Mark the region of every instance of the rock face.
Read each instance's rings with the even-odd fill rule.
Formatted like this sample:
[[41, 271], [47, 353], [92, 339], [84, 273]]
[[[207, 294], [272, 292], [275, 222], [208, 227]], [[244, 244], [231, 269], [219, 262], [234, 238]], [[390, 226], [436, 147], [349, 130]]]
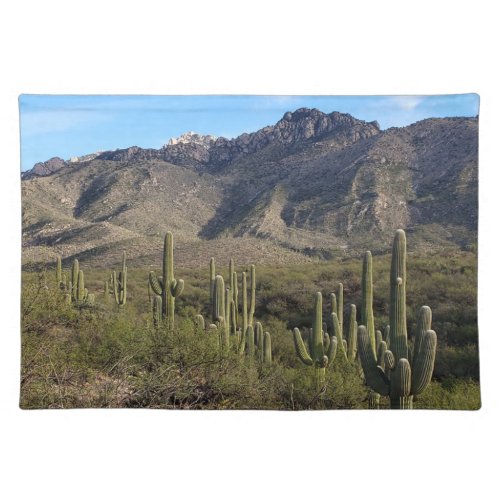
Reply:
[[54, 157], [44, 162], [40, 162], [35, 164], [33, 168], [29, 171], [23, 174], [23, 178], [28, 178], [31, 176], [46, 176], [56, 172], [67, 165], [67, 162], [59, 157]]
[[203, 146], [209, 148], [215, 141], [218, 137], [211, 135], [201, 135], [191, 131], [184, 134], [177, 138], [171, 138], [166, 146], [173, 146], [179, 144], [195, 144]]
[[[366, 123], [349, 115], [336, 112], [326, 114], [316, 109], [301, 108], [293, 112], [288, 112], [274, 125], [266, 127], [254, 133], [245, 133], [234, 139], [218, 138], [212, 135], [202, 135], [190, 131], [177, 138], [173, 138], [159, 150], [142, 148], [135, 146], [124, 149], [104, 152], [96, 155], [87, 155], [91, 158], [116, 161], [133, 161], [157, 159], [179, 165], [218, 170], [236, 159], [258, 152], [271, 145], [293, 145], [298, 146], [308, 141], [318, 140], [329, 134], [333, 134], [344, 145], [376, 135], [380, 132], [377, 122]], [[48, 173], [37, 173], [37, 175], [48, 175]]]
[[233, 139], [217, 138], [190, 133], [171, 141], [159, 150], [135, 147], [102, 153], [79, 168], [56, 170], [66, 162], [60, 159], [47, 169], [38, 166], [36, 171], [45, 172], [57, 168], [51, 175], [39, 174], [23, 180], [23, 225], [26, 248], [44, 248], [55, 241], [88, 245], [95, 252], [118, 240], [137, 241], [137, 249], [148, 239], [172, 229], [178, 242], [199, 242], [205, 239], [254, 238], [277, 246], [276, 256], [288, 250], [302, 255], [328, 257], [340, 254], [358, 254], [368, 249], [375, 251], [389, 249], [395, 229], [402, 228], [412, 234], [411, 243], [421, 248], [464, 247], [477, 241], [477, 178], [478, 118], [448, 118], [423, 120], [410, 126], [381, 131], [376, 122], [368, 123], [343, 113], [326, 114], [317, 110], [300, 109], [286, 114], [274, 125]]

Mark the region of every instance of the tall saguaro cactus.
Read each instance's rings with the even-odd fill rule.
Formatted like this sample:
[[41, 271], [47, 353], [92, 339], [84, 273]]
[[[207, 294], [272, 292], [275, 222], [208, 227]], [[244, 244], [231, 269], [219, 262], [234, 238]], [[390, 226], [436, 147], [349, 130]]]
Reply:
[[436, 333], [431, 328], [431, 309], [424, 305], [419, 312], [413, 355], [409, 355], [406, 321], [406, 237], [403, 230], [397, 230], [393, 243], [390, 282], [390, 307], [389, 350], [385, 341], [381, 340], [380, 333], [378, 352], [374, 352], [369, 332], [364, 324], [358, 327], [358, 343], [361, 362], [367, 383], [374, 391], [390, 398], [391, 408], [404, 409], [409, 409], [413, 407], [413, 397], [421, 393], [429, 384], [433, 373], [437, 341]]
[[325, 381], [325, 370], [328, 365], [333, 363], [336, 354], [337, 344], [337, 339], [335, 336], [329, 337], [323, 333], [322, 324], [322, 294], [318, 291], [315, 296], [315, 300], [313, 316], [312, 336], [309, 343], [309, 353], [306, 348], [300, 332], [298, 328], [294, 328], [293, 332], [293, 336], [296, 353], [299, 358], [305, 365], [313, 367], [316, 390], [320, 390], [324, 385]]
[[174, 328], [175, 299], [181, 295], [184, 287], [184, 282], [182, 279], [176, 280], [174, 276], [173, 251], [173, 236], [171, 232], [167, 232], [164, 239], [163, 260], [163, 275], [158, 278], [152, 270], [149, 276], [150, 283], [154, 293], [162, 296], [162, 320], [167, 321], [170, 329]]
[[248, 324], [253, 326], [254, 322], [254, 318], [256, 301], [256, 272], [255, 265], [252, 264], [250, 268], [250, 309], [248, 315]]
[[75, 302], [78, 300], [77, 293], [77, 287], [79, 275], [79, 263], [78, 259], [74, 259], [72, 267], [71, 277], [70, 292], [72, 297], [72, 301]]
[[216, 273], [215, 268], [215, 259], [212, 257], [210, 260], [209, 268], [210, 284], [210, 302], [212, 305], [213, 301], [214, 287]]
[[127, 277], [126, 254], [123, 250], [122, 263], [122, 268], [119, 272], [117, 277], [116, 271], [112, 271], [112, 286], [116, 304], [121, 308], [125, 306], [126, 302], [127, 294]]
[[[370, 251], [366, 251], [364, 257], [363, 261], [361, 285], [362, 292], [361, 307], [361, 325], [365, 326], [369, 337], [372, 350], [376, 360], [379, 365], [384, 361], [378, 357], [380, 339], [377, 339], [375, 328], [373, 308], [373, 274], [372, 255]], [[371, 409], [379, 409], [380, 394], [376, 392], [370, 392], [368, 399], [368, 407]]]
[[59, 287], [60, 287], [63, 280], [62, 273], [62, 261], [60, 256], [57, 256], [56, 265], [56, 281]]

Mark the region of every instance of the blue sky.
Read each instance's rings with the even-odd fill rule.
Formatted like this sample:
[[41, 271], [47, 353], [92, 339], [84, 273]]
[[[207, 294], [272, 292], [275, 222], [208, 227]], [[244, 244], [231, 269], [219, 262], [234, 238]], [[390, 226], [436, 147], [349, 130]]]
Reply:
[[21, 170], [30, 169], [37, 162], [56, 156], [66, 159], [102, 150], [110, 150], [137, 145], [146, 148], [159, 148], [171, 138], [188, 131], [232, 138], [244, 132], [252, 132], [278, 121], [284, 113], [302, 107], [316, 108], [327, 113], [337, 111], [349, 113], [355, 117], [368, 121], [377, 120], [383, 129], [395, 126], [404, 126], [429, 117], [476, 116], [479, 110], [479, 97], [475, 94], [428, 96], [120, 96], [26, 95], [19, 97], [21, 140]]

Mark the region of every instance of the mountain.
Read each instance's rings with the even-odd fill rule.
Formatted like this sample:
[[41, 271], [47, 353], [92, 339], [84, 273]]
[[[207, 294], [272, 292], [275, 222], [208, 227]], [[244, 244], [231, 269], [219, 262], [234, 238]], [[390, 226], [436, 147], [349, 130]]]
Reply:
[[118, 256], [116, 249], [127, 249], [132, 259], [144, 263], [161, 248], [160, 239], [166, 230], [174, 231], [177, 247], [176, 254], [180, 265], [203, 265], [212, 254], [225, 258], [234, 253], [258, 262], [280, 263], [299, 262], [342, 255], [360, 254], [366, 250], [387, 251], [395, 229], [403, 227], [411, 234], [409, 241], [413, 248], [422, 250], [473, 245], [477, 238], [477, 183], [478, 119], [474, 118], [432, 118], [404, 127], [381, 131], [377, 122], [366, 122], [338, 112], [327, 114], [317, 110], [303, 108], [286, 114], [275, 125], [231, 139], [187, 133], [158, 149], [129, 148], [92, 154], [74, 161], [51, 160], [22, 175], [23, 261], [51, 260], [57, 252], [69, 259], [75, 256], [106, 265]]

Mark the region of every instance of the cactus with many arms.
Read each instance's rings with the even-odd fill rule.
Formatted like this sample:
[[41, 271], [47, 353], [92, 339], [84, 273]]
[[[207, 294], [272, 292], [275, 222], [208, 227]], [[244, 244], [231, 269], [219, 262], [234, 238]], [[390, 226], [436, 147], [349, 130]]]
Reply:
[[411, 409], [413, 405], [413, 397], [421, 393], [429, 384], [433, 373], [437, 341], [436, 333], [431, 328], [431, 309], [425, 305], [420, 309], [419, 313], [413, 353], [409, 350], [406, 325], [406, 237], [403, 230], [397, 230], [393, 244], [390, 280], [390, 322], [388, 334], [390, 351], [380, 333], [378, 351], [374, 351], [369, 333], [365, 325], [358, 326], [358, 343], [360, 358], [367, 384], [376, 392], [390, 398], [391, 408], [402, 409]]
[[78, 305], [94, 305], [95, 301], [95, 297], [94, 294], [90, 294], [85, 286], [85, 281], [83, 269], [79, 269], [77, 282], [76, 287], [76, 294], [77, 298], [75, 302]]
[[173, 251], [173, 236], [171, 232], [167, 232], [164, 239], [163, 260], [163, 273], [161, 277], [157, 277], [152, 270], [149, 275], [149, 280], [154, 294], [162, 296], [162, 320], [167, 321], [170, 329], [174, 328], [175, 303], [175, 299], [181, 295], [184, 287], [184, 282], [182, 279], [176, 280], [174, 276]]
[[314, 376], [316, 389], [319, 390], [324, 386], [325, 380], [325, 370], [327, 366], [332, 364], [336, 354], [338, 340], [335, 336], [329, 337], [324, 334], [322, 327], [322, 294], [318, 291], [315, 296], [315, 300], [313, 316], [313, 326], [310, 339], [308, 352], [305, 346], [300, 332], [298, 328], [294, 328], [293, 332], [293, 336], [296, 353], [299, 358], [305, 365], [314, 367]]
[[122, 261], [122, 269], [117, 274], [114, 270], [111, 275], [111, 280], [112, 288], [116, 304], [121, 308], [125, 307], [127, 295], [127, 277], [126, 254], [123, 250]]

